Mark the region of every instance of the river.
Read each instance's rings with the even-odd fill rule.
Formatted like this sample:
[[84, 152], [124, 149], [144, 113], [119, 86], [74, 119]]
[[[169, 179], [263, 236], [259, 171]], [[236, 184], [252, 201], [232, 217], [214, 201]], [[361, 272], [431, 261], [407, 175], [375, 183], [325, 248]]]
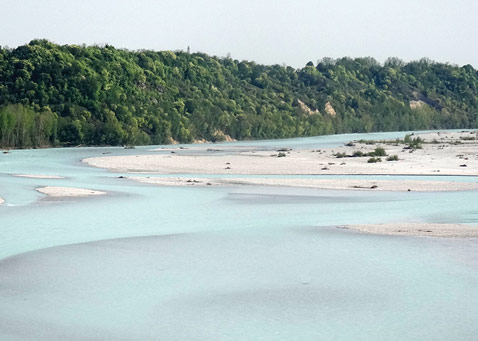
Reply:
[[[129, 150], [121, 148], [67, 148], [32, 150], [16, 150], [0, 156], [0, 196], [6, 200], [0, 208], [0, 340], [105, 340], [243, 340], [394, 340], [413, 339], [426, 340], [475, 339], [478, 331], [478, 240], [379, 236], [335, 228], [344, 224], [395, 222], [478, 223], [477, 192], [379, 192], [242, 186], [238, 187], [158, 187], [119, 178], [121, 174], [86, 166], [80, 160], [91, 156], [145, 154], [155, 147], [148, 146]], [[226, 145], [256, 148], [323, 148], [337, 146], [354, 139], [386, 139], [403, 137], [406, 133], [388, 133], [327, 136], [285, 140], [237, 142]], [[61, 200], [45, 198], [34, 190], [40, 186], [65, 186], [89, 188], [108, 192], [107, 196]], [[16, 178], [14, 174], [40, 174], [59, 175], [65, 179]], [[477, 181], [472, 177], [437, 177], [432, 180]], [[386, 179], [414, 178], [394, 176]]]

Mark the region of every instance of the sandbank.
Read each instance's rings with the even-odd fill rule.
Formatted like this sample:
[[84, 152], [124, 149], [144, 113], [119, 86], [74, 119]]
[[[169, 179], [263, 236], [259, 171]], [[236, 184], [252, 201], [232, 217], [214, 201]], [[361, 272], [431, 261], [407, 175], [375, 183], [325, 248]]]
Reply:
[[37, 191], [50, 197], [58, 198], [61, 197], [82, 197], [102, 195], [106, 194], [105, 192], [82, 188], [62, 187], [46, 186], [48, 187], [41, 187], [36, 189]]
[[30, 174], [14, 174], [14, 176], [19, 177], [27, 178], [42, 179], [64, 179], [64, 177], [60, 176], [54, 175]]
[[129, 177], [129, 179], [145, 183], [163, 186], [236, 186], [240, 185], [261, 186], [276, 186], [299, 187], [340, 190], [358, 190], [381, 191], [451, 191], [478, 190], [478, 183], [442, 181], [394, 180], [377, 180], [355, 179], [292, 179], [270, 178], [208, 178], [186, 177]]
[[424, 236], [435, 237], [458, 238], [478, 238], [478, 226], [474, 226], [459, 224], [418, 223], [391, 223], [389, 224], [378, 224], [354, 225], [339, 226], [339, 228], [348, 229], [370, 234], [385, 235], [408, 236]]
[[[199, 155], [192, 155], [183, 153], [179, 150], [175, 153], [147, 155], [112, 156], [89, 158], [82, 160], [89, 165], [121, 172], [126, 172], [172, 174], [214, 174], [277, 175], [434, 175], [462, 175], [473, 176], [478, 175], [478, 143], [475, 132], [464, 132], [460, 133], [436, 133], [424, 134], [422, 138], [429, 143], [424, 143], [421, 149], [408, 149], [404, 143], [382, 143], [378, 142], [370, 144], [357, 142], [335, 148], [289, 150], [288, 148], [272, 150], [242, 151], [230, 154], [211, 152]], [[397, 155], [399, 161], [386, 161], [386, 157], [381, 157], [381, 162], [369, 163], [370, 157], [350, 157], [356, 152], [369, 153], [378, 147], [383, 147], [389, 156]], [[347, 156], [338, 158], [338, 153]]]

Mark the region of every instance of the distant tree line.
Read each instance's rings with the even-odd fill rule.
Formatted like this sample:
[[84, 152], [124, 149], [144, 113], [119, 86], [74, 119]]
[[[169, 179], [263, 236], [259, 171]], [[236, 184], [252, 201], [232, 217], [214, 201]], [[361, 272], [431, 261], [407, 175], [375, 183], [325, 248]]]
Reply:
[[382, 65], [372, 58], [323, 59], [299, 69], [276, 65], [267, 66], [245, 61], [213, 57], [201, 53], [137, 51], [118, 50], [111, 46], [60, 46], [45, 40], [36, 40], [14, 49], [0, 48], [0, 142], [2, 147], [36, 147], [62, 145], [112, 145], [161, 144], [175, 142], [190, 142], [200, 139], [219, 141], [230, 137], [234, 139], [267, 139], [340, 133], [445, 128], [478, 128], [478, 73], [471, 65], [457, 66], [433, 62], [427, 59], [406, 63], [396, 58], [390, 58]]

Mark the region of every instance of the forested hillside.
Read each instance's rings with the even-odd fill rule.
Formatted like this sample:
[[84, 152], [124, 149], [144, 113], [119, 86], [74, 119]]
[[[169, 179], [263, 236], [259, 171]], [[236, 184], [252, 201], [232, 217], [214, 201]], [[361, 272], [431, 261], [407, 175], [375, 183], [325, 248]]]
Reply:
[[358, 132], [478, 127], [478, 72], [470, 65], [461, 67], [431, 62], [426, 59], [408, 63], [392, 57], [382, 65], [372, 58], [323, 59], [315, 64], [311, 62], [301, 69], [277, 65], [267, 66], [245, 61], [213, 57], [201, 53], [137, 51], [118, 50], [111, 46], [60, 46], [44, 40], [36, 40], [14, 49], [0, 48], [0, 146], [5, 147], [27, 147], [61, 145], [91, 145], [158, 144], [199, 140], [250, 139], [278, 138], [350, 132]]

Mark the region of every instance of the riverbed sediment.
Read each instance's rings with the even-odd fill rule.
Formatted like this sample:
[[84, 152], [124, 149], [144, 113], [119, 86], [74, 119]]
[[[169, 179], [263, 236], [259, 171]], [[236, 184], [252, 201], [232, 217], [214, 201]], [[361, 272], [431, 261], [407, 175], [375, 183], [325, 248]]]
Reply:
[[[158, 154], [97, 157], [84, 159], [83, 162], [93, 166], [126, 173], [157, 173], [157, 177], [137, 180], [158, 185], [262, 185], [308, 187], [312, 188], [405, 191], [477, 190], [478, 186], [477, 182], [461, 182], [433, 181], [421, 178], [420, 180], [345, 180], [341, 178], [323, 180], [315, 179], [281, 179], [263, 177], [269, 175], [360, 175], [474, 176], [478, 176], [478, 144], [476, 131], [430, 133], [408, 138], [420, 142], [410, 143], [402, 140], [392, 141], [354, 141], [335, 148], [307, 149], [292, 149], [285, 147], [272, 150], [246, 150], [238, 148], [236, 152], [230, 152], [231, 146], [223, 145], [213, 149], [203, 149], [197, 154], [184, 153], [179, 149], [169, 153], [163, 152]], [[210, 179], [182, 178], [161, 177], [172, 174], [200, 174], [211, 175]], [[234, 175], [247, 175], [247, 178], [235, 179]], [[227, 175], [232, 178], [217, 178], [213, 175]], [[253, 178], [260, 174], [262, 178]]]

